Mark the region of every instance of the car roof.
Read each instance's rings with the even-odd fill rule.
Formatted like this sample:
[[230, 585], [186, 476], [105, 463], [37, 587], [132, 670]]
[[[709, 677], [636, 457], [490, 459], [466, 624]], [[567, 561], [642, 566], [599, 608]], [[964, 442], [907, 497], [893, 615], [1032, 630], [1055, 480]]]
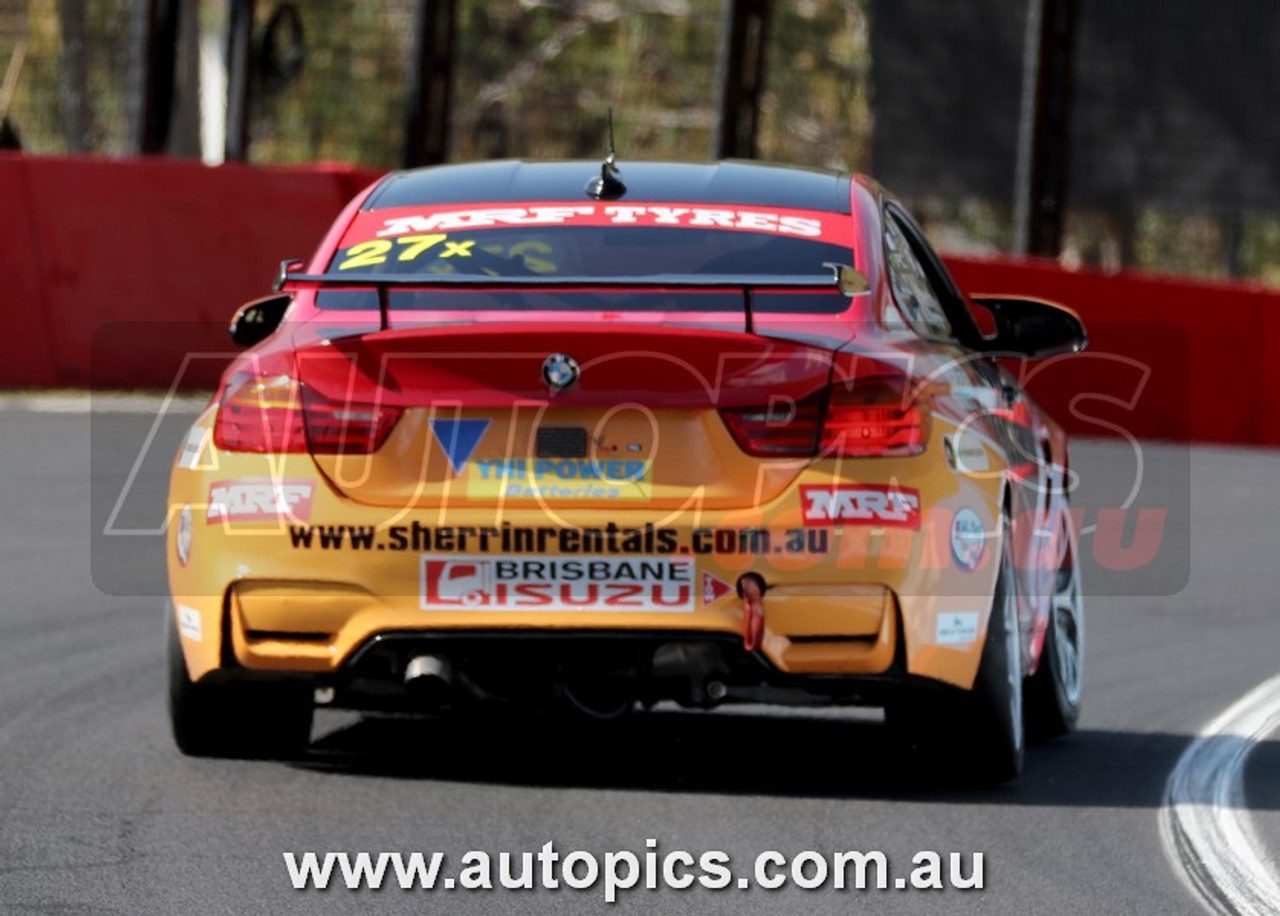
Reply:
[[[619, 161], [617, 174], [628, 190], [616, 203], [672, 202], [795, 208], [850, 214], [850, 175], [839, 172], [814, 168], [741, 161], [707, 163]], [[437, 166], [392, 173], [365, 199], [362, 209], [369, 210], [408, 206], [465, 203], [587, 200], [586, 183], [600, 176], [601, 161], [529, 161], [507, 160]]]

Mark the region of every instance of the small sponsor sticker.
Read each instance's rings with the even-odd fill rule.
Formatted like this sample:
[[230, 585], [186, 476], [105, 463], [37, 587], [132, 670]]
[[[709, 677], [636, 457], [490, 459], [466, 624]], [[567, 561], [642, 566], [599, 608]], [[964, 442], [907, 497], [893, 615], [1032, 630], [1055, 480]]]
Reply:
[[970, 508], [961, 508], [956, 513], [952, 521], [950, 536], [952, 554], [957, 566], [966, 571], [971, 571], [977, 568], [984, 554], [987, 533], [978, 515]]
[[242, 478], [215, 482], [210, 486], [206, 520], [210, 524], [219, 521], [274, 521], [286, 518], [302, 521], [310, 519], [314, 489], [314, 481], [303, 479]]
[[177, 605], [177, 611], [179, 631], [184, 638], [194, 642], [202, 642], [202, 618], [200, 613], [197, 609], [183, 605]]
[[940, 645], [950, 645], [969, 644], [977, 639], [979, 615], [977, 611], [967, 611], [963, 612], [942, 612], [938, 614], [935, 642]]
[[180, 565], [185, 566], [189, 563], [192, 540], [192, 514], [190, 505], [184, 505], [179, 513], [175, 533], [175, 552]]
[[734, 588], [709, 572], [702, 572], [702, 600], [704, 606], [710, 606], [725, 596], [734, 592]]
[[201, 459], [211, 439], [212, 434], [211, 430], [197, 423], [189, 431], [184, 442], [178, 461], [178, 468], [191, 470], [202, 469], [207, 469], [207, 465], [202, 464]]
[[462, 474], [476, 448], [490, 425], [490, 421], [486, 419], [432, 419], [430, 425], [433, 433], [445, 454], [448, 461], [455, 474]]
[[531, 558], [527, 556], [463, 556], [444, 559], [428, 554], [421, 558], [421, 608], [428, 611], [474, 610], [479, 611], [627, 611], [692, 612], [695, 608], [695, 574], [693, 558], [667, 557], [624, 558], [601, 556]]
[[806, 526], [831, 526], [862, 525], [905, 528], [918, 531], [921, 523], [919, 491], [909, 488], [870, 484], [853, 485], [805, 485], [800, 488], [803, 507], [803, 518]]
[[561, 500], [583, 500], [650, 499], [650, 462], [638, 459], [600, 459], [520, 458], [508, 459], [476, 460], [467, 467], [467, 496], [483, 498]]

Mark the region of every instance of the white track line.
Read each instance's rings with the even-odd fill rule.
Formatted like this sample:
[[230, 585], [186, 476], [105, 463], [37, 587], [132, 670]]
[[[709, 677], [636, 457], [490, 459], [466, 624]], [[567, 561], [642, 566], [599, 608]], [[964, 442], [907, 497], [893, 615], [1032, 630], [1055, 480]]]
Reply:
[[1258, 743], [1280, 727], [1280, 674], [1259, 685], [1209, 723], [1181, 756], [1168, 781], [1160, 822], [1162, 839], [1166, 854], [1211, 911], [1234, 916], [1271, 916], [1280, 912], [1280, 891], [1276, 865], [1252, 830], [1244, 797], [1243, 772], [1248, 756]]
[[208, 403], [208, 393], [187, 395], [123, 392], [91, 392], [66, 390], [41, 392], [0, 392], [0, 411], [61, 414], [156, 414], [162, 411], [177, 413], [198, 413]]

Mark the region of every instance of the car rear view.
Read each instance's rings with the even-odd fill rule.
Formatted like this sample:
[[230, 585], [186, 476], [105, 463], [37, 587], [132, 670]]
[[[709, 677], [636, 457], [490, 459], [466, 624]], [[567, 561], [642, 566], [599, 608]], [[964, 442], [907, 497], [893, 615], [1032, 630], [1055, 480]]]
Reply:
[[589, 163], [496, 163], [406, 172], [387, 178], [349, 206], [309, 264], [289, 269], [280, 295], [250, 307], [285, 319], [230, 365], [214, 401], [193, 427], [171, 477], [172, 547], [171, 707], [178, 744], [189, 753], [289, 753], [305, 742], [314, 702], [365, 710], [614, 717], [667, 700], [702, 708], [729, 702], [889, 705], [909, 682], [968, 691], [978, 675], [1001, 571], [1005, 452], [980, 430], [965, 441], [970, 463], [988, 473], [957, 474], [954, 451], [972, 409], [955, 396], [976, 380], [887, 320], [875, 186], [830, 173], [751, 166], [628, 165], [622, 189], [592, 197]]

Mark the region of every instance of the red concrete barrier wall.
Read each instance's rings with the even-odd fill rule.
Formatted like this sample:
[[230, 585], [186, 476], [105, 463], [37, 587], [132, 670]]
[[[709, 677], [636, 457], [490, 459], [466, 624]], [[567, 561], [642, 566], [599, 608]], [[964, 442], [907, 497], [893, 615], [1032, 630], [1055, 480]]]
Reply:
[[[208, 355], [189, 364], [183, 387], [210, 387], [229, 351], [226, 322], [239, 303], [266, 293], [280, 258], [309, 255], [346, 202], [378, 173], [341, 166], [266, 168], [232, 165], [209, 168], [187, 160], [55, 158], [0, 154], [0, 263], [7, 323], [6, 358], [0, 361], [0, 387], [98, 386], [166, 388], [190, 352]], [[1079, 311], [1091, 331], [1088, 355], [1023, 365], [1031, 393], [1074, 433], [1269, 445], [1280, 445], [1280, 430], [1272, 419], [1280, 405], [1280, 364], [1266, 357], [1280, 346], [1280, 294], [1259, 288], [1122, 273], [1071, 272], [1045, 261], [951, 257], [947, 261], [966, 292], [1031, 295], [1063, 302]]]
[[0, 268], [2, 313], [5, 319], [3, 357], [0, 361], [0, 385], [47, 386], [57, 382], [51, 322], [45, 294], [42, 252], [32, 236], [32, 213], [34, 206], [27, 183], [27, 163], [18, 156], [6, 162], [0, 159]]
[[[0, 361], [0, 386], [168, 387], [187, 352], [228, 352], [227, 322], [237, 304], [268, 292], [280, 258], [308, 256], [355, 189], [373, 180], [377, 173], [346, 168], [258, 168], [235, 164], [212, 168], [187, 160], [147, 159], [46, 158], [0, 155], [0, 200], [15, 202], [0, 228], [1, 267], [19, 283], [6, 283], [10, 319], [24, 313], [23, 327], [25, 359]], [[216, 377], [217, 358], [196, 361], [186, 387], [209, 386]]]
[[[1280, 429], [1272, 419], [1280, 406], [1280, 366], [1267, 357], [1280, 347], [1280, 294], [1251, 285], [1169, 278], [1127, 272], [1116, 274], [1063, 270], [1051, 261], [950, 257], [947, 264], [966, 293], [1015, 293], [1058, 301], [1080, 312], [1091, 337], [1087, 355], [1049, 362], [1028, 388], [1073, 433], [1108, 434], [1104, 422], [1140, 438], [1280, 445]], [[1116, 401], [1132, 401], [1132, 406], [1119, 407]]]

